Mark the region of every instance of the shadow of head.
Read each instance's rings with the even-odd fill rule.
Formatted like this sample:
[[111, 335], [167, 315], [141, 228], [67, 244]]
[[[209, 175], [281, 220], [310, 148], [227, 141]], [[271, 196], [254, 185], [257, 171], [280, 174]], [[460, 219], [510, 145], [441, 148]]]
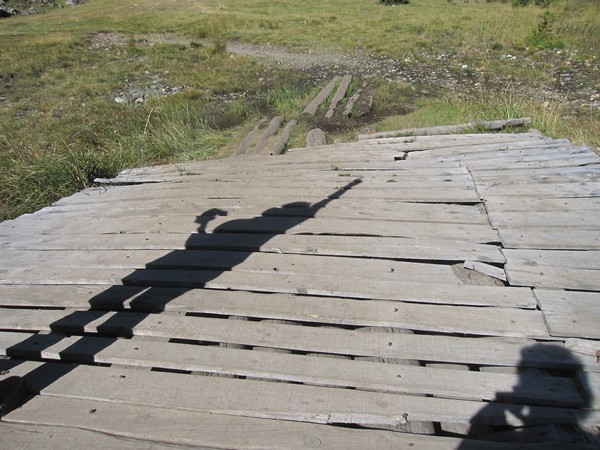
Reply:
[[[558, 377], [569, 380], [571, 388], [562, 392], [563, 397], [560, 401], [573, 402], [568, 406], [572, 407], [573, 423], [583, 420], [588, 413], [588, 409], [593, 402], [593, 394], [589, 384], [588, 376], [583, 363], [577, 356], [560, 344], [548, 344], [538, 343], [521, 349], [521, 358], [518, 365], [518, 371], [519, 377], [518, 382], [513, 391], [513, 398], [525, 401], [534, 392], [534, 387], [539, 388], [540, 383], [547, 384], [549, 390], [557, 389], [552, 384], [552, 377]], [[524, 417], [524, 423], [537, 422], [535, 415], [535, 409], [531, 409], [531, 417]]]
[[200, 215], [196, 217], [195, 223], [199, 224], [198, 233], [204, 233], [208, 223], [216, 217], [219, 216], [227, 216], [228, 212], [217, 208], [213, 208], [204, 212]]

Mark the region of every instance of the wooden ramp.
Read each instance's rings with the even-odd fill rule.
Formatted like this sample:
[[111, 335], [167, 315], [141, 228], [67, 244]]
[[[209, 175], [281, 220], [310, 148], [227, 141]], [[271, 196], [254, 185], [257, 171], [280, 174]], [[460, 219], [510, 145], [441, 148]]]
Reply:
[[105, 185], [85, 190], [36, 213], [0, 224], [0, 383], [16, 375], [25, 378], [28, 392], [21, 405], [1, 418], [0, 435], [4, 448], [156, 448], [186, 446], [205, 448], [457, 449], [536, 448], [591, 448], [599, 444], [600, 405], [600, 158], [588, 149], [532, 133], [368, 139], [352, 143], [292, 150], [282, 156], [255, 156], [125, 171]]

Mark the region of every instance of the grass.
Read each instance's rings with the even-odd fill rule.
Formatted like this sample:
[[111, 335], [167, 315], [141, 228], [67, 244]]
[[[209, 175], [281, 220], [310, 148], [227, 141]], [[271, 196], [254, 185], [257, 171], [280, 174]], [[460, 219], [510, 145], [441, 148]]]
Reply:
[[[453, 62], [509, 80], [506, 85], [465, 98], [442, 90], [423, 95], [421, 86], [380, 81], [375, 105], [386, 118], [372, 126], [381, 130], [531, 115], [535, 127], [552, 136], [600, 146], [600, 120], [597, 109], [575, 111], [560, 101], [543, 102], [525, 87], [547, 85], [554, 79], [557, 70], [552, 49], [542, 52], [536, 47], [561, 46], [573, 56], [573, 61], [597, 69], [597, 50], [600, 46], [600, 4], [595, 0], [556, 0], [549, 9], [554, 19], [544, 25], [544, 10], [534, 7], [512, 8], [509, 2], [448, 2], [437, 0], [413, 0], [409, 5], [385, 6], [374, 0], [214, 0], [166, 2], [162, 0], [103, 0], [72, 7], [49, 9], [46, 14], [14, 17], [0, 21], [0, 221], [30, 212], [93, 183], [93, 178], [113, 176], [124, 167], [224, 156], [264, 114], [281, 114], [301, 121], [291, 146], [303, 145], [303, 135], [314, 124], [298, 115], [322, 86], [312, 86], [303, 74], [271, 69], [262, 62], [228, 54], [225, 45], [228, 39], [293, 47], [297, 52], [315, 48], [331, 52], [362, 51], [436, 67], [450, 64], [447, 59], [437, 60], [438, 55], [450, 55]], [[157, 79], [163, 84], [183, 87], [183, 92], [169, 96], [159, 96], [138, 105], [121, 105], [113, 99], [128, 89], [150, 89]], [[502, 58], [508, 53], [540, 62], [535, 70]], [[100, 33], [124, 37], [119, 41], [102, 41]]]

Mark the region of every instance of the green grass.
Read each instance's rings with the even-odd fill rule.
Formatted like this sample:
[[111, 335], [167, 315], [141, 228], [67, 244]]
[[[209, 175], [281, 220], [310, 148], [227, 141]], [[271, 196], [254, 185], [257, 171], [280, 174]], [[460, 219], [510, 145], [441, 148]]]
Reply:
[[[288, 46], [300, 51], [315, 48], [331, 52], [362, 51], [437, 66], [435, 55], [452, 54], [470, 67], [533, 87], [553, 81], [550, 64], [536, 71], [519, 64], [508, 64], [501, 57], [509, 52], [522, 58], [547, 60], [535, 46], [545, 47], [555, 39], [580, 62], [597, 68], [600, 43], [600, 3], [596, 0], [556, 0], [549, 8], [554, 18], [550, 31], [539, 32], [544, 11], [538, 7], [512, 8], [509, 2], [449, 2], [438, 0], [414, 0], [408, 5], [385, 6], [377, 0], [216, 0], [166, 2], [162, 0], [101, 0], [64, 8], [48, 8], [46, 14], [14, 17], [0, 22], [0, 221], [35, 210], [92, 183], [95, 177], [109, 177], [126, 167], [224, 156], [267, 112], [301, 120], [291, 146], [303, 145], [303, 135], [315, 123], [298, 115], [322, 86], [311, 86], [303, 74], [268, 68], [263, 62], [227, 54], [224, 44], [230, 38], [247, 42]], [[600, 120], [597, 110], [575, 111], [558, 101], [545, 104], [522, 88], [509, 96], [483, 90], [480, 96], [465, 98], [441, 90], [421, 96], [421, 87], [380, 81], [375, 105], [378, 111], [392, 116], [372, 126], [384, 129], [466, 122], [472, 120], [532, 116], [535, 127], [552, 136], [600, 146]], [[113, 100], [120, 91], [133, 87], [143, 89], [150, 87], [156, 77], [172, 86], [186, 86], [182, 94], [154, 98], [138, 106], [120, 105]], [[125, 40], [109, 45], [97, 45], [96, 32], [123, 35]], [[149, 45], [156, 33], [163, 36], [162, 42]]]

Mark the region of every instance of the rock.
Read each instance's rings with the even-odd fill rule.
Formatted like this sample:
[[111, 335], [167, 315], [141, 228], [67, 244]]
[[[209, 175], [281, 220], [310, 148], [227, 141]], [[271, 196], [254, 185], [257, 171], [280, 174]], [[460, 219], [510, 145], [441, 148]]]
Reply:
[[308, 132], [306, 139], [307, 147], [313, 147], [322, 145], [326, 145], [327, 143], [326, 133], [322, 129], [316, 128]]

